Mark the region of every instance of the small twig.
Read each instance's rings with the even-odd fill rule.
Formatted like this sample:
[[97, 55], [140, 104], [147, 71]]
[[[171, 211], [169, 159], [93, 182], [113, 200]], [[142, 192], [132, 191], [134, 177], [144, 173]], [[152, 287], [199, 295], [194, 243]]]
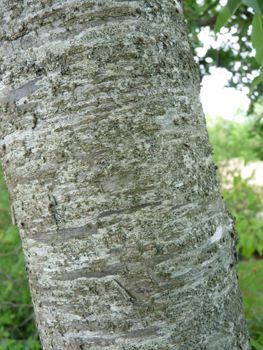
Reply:
[[217, 5], [220, 1], [221, 0], [217, 0], [212, 4], [205, 10], [201, 16], [205, 16], [210, 10], [216, 6], [217, 6]]
[[34, 318], [34, 314], [33, 312], [30, 316], [21, 323], [15, 327], [21, 327], [25, 324], [31, 319]]
[[2, 301], [1, 303], [2, 305], [6, 304], [4, 305], [9, 305], [13, 307], [28, 307], [33, 308], [33, 305], [31, 304], [17, 304], [12, 302], [6, 301]]

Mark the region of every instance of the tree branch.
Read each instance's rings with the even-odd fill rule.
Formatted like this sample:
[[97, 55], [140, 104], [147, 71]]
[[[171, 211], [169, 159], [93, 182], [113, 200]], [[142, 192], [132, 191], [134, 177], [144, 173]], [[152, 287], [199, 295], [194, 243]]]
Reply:
[[200, 19], [196, 19], [198, 20], [194, 21], [194, 24], [200, 27], [208, 26], [212, 27], [210, 26], [214, 25], [217, 19], [218, 14], [213, 15], [212, 17], [208, 17], [203, 19], [202, 18]]
[[218, 4], [220, 1], [221, 0], [217, 0], [207, 8], [201, 16], [203, 17], [204, 16], [213, 8], [218, 5]]

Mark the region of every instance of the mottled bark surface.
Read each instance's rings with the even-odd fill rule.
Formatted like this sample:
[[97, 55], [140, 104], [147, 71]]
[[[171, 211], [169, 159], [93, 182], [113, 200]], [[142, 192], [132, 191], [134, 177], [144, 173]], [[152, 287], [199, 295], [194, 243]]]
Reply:
[[199, 69], [192, 56], [180, 2], [168, 0], [114, 1], [107, 0], [91, 1], [78, 0], [58, 1], [8, 1], [0, 0], [1, 76], [0, 96], [1, 110], [1, 159], [12, 203], [12, 217], [21, 234], [32, 296], [43, 349], [122, 350], [143, 349], [147, 350], [190, 349], [224, 350], [250, 349], [249, 340], [237, 278], [235, 250], [236, 236], [233, 229], [233, 221], [224, 204], [218, 185], [199, 95]]

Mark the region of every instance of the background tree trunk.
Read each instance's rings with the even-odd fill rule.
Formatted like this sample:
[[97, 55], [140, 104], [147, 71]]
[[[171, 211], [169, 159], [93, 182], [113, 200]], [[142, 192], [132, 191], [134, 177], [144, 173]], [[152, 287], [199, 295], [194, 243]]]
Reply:
[[199, 69], [193, 58], [187, 36], [187, 30], [179, 0], [99, 1], [70, 0], [66, 1], [5, 1], [1, 0], [1, 63], [2, 81], [0, 91], [1, 113], [1, 159], [12, 203], [12, 216], [20, 231], [37, 322], [43, 349], [121, 350], [142, 349], [152, 350], [185, 349], [230, 350], [251, 348], [238, 283], [235, 251], [236, 237], [233, 227], [233, 219], [226, 209], [218, 185], [199, 95], [200, 84]]

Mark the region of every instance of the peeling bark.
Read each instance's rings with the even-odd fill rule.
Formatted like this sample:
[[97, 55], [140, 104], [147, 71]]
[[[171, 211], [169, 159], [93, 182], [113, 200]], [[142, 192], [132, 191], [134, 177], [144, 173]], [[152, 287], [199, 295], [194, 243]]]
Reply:
[[192, 55], [180, 1], [162, 0], [123, 1], [113, 0], [87, 1], [81, 0], [55, 1], [1, 1], [1, 67], [2, 81], [0, 87], [1, 160], [12, 203], [12, 216], [21, 236], [34, 308], [43, 349], [129, 350], [134, 349], [163, 349], [251, 350], [237, 278], [235, 247], [237, 238], [233, 227], [234, 221], [226, 208], [218, 185], [199, 95], [200, 86], [199, 69]]

